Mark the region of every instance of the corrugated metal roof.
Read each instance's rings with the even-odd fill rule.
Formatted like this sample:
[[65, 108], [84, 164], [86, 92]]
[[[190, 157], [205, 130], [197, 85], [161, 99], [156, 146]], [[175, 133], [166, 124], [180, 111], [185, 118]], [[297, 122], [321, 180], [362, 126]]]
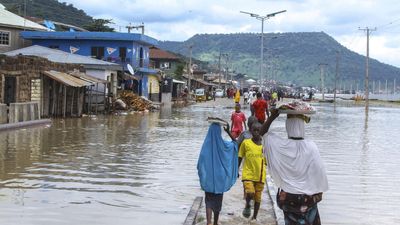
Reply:
[[141, 43], [147, 45], [153, 46], [154, 45], [159, 45], [157, 40], [146, 35], [141, 34], [137, 33], [131, 33], [109, 32], [40, 32], [24, 31], [26, 32], [21, 32], [21, 36], [26, 39], [51, 39], [74, 40], [96, 40], [119, 41], [131, 41]]
[[102, 79], [101, 79], [88, 75], [84, 73], [68, 73], [68, 74], [83, 80], [86, 81], [93, 83], [109, 83], [109, 81]]
[[41, 25], [19, 16], [4, 9], [5, 8], [0, 7], [0, 26], [11, 27], [12, 27], [31, 30], [40, 30], [44, 31], [48, 30], [47, 28]]
[[181, 59], [177, 56], [171, 53], [160, 49], [155, 47], [151, 47], [150, 50], [150, 59], [163, 59], [174, 60], [178, 60]]
[[51, 78], [68, 86], [75, 87], [79, 87], [90, 86], [94, 84], [91, 82], [85, 81], [69, 74], [51, 70], [53, 71], [45, 71], [44, 74]]
[[[23, 55], [27, 55], [36, 56], [48, 59], [49, 61], [61, 63], [77, 64], [88, 65], [95, 65], [104, 67], [105, 65], [109, 70], [118, 70], [121, 68], [118, 64], [100, 60], [91, 58], [92, 57], [83, 56], [62, 51], [61, 50], [53, 49], [37, 45], [33, 45], [28, 47], [15, 50], [4, 53], [6, 55], [10, 56], [14, 56], [22, 54]], [[108, 67], [113, 67], [109, 68]]]

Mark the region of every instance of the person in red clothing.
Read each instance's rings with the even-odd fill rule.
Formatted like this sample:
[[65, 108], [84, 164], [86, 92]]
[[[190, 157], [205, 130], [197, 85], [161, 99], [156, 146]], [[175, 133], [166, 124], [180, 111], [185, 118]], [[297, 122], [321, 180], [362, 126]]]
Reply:
[[262, 94], [261, 93], [257, 93], [257, 100], [253, 103], [252, 108], [253, 106], [255, 116], [258, 120], [260, 123], [264, 123], [266, 119], [265, 113], [269, 118], [268, 103], [262, 98]]
[[232, 114], [231, 117], [232, 125], [231, 132], [232, 136], [236, 139], [243, 131], [243, 125], [244, 123], [244, 128], [247, 129], [246, 126], [246, 118], [244, 113], [242, 112], [241, 111], [241, 107], [239, 103], [235, 104], [235, 110]]

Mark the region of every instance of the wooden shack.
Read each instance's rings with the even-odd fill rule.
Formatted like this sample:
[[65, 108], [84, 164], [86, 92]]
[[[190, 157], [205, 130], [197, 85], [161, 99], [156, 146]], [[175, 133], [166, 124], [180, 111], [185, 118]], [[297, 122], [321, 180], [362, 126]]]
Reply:
[[82, 79], [78, 76], [76, 76], [77, 72], [84, 73], [84, 68], [76, 64], [68, 64], [52, 62], [44, 58], [33, 56], [24, 56], [20, 55], [12, 57], [0, 55], [0, 103], [8, 104], [16, 102], [29, 102], [36, 101], [40, 103], [40, 113], [43, 117], [74, 116], [81, 116], [83, 112], [83, 107], [85, 103], [85, 95], [87, 87], [96, 86], [96, 79]]

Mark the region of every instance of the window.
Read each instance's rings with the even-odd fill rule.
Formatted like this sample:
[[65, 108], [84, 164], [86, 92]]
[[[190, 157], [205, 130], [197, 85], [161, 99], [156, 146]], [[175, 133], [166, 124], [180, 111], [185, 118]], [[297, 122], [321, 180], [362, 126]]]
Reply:
[[125, 47], [119, 47], [119, 55], [121, 62], [125, 62], [126, 60], [126, 56], [127, 48]]
[[170, 62], [164, 62], [160, 63], [160, 68], [163, 69], [170, 69], [171, 67], [171, 66]]
[[139, 59], [139, 67], [143, 67], [144, 65], [144, 53], [143, 48], [140, 48]]
[[93, 47], [91, 49], [91, 55], [93, 58], [100, 59], [100, 60], [104, 59], [104, 47], [100, 47], [97, 46]]
[[6, 31], [1, 31], [0, 29], [0, 45], [5, 45], [9, 46], [10, 44], [10, 32]]
[[57, 45], [50, 45], [49, 48], [54, 49], [59, 49], [59, 46]]

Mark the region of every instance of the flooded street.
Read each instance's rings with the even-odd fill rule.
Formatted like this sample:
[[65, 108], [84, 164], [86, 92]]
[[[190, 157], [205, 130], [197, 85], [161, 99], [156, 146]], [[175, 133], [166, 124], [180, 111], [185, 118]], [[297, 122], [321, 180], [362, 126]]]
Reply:
[[[204, 195], [199, 186], [196, 167], [198, 155], [208, 127], [207, 116], [219, 116], [228, 119], [232, 109], [192, 106], [184, 109], [165, 109], [155, 113], [120, 116], [110, 116], [86, 117], [78, 119], [54, 120], [51, 127], [40, 127], [0, 133], [0, 221], [1, 225], [30, 224], [36, 225], [43, 224], [161, 224], [182, 224], [195, 197]], [[313, 117], [305, 136], [316, 141], [327, 167], [330, 189], [325, 195], [320, 207], [323, 224], [400, 224], [399, 206], [400, 193], [396, 191], [400, 184], [400, 155], [399, 108], [371, 108], [367, 118], [362, 107], [333, 107], [333, 105], [319, 105], [317, 114]], [[280, 116], [270, 129], [284, 134], [284, 117]]]

